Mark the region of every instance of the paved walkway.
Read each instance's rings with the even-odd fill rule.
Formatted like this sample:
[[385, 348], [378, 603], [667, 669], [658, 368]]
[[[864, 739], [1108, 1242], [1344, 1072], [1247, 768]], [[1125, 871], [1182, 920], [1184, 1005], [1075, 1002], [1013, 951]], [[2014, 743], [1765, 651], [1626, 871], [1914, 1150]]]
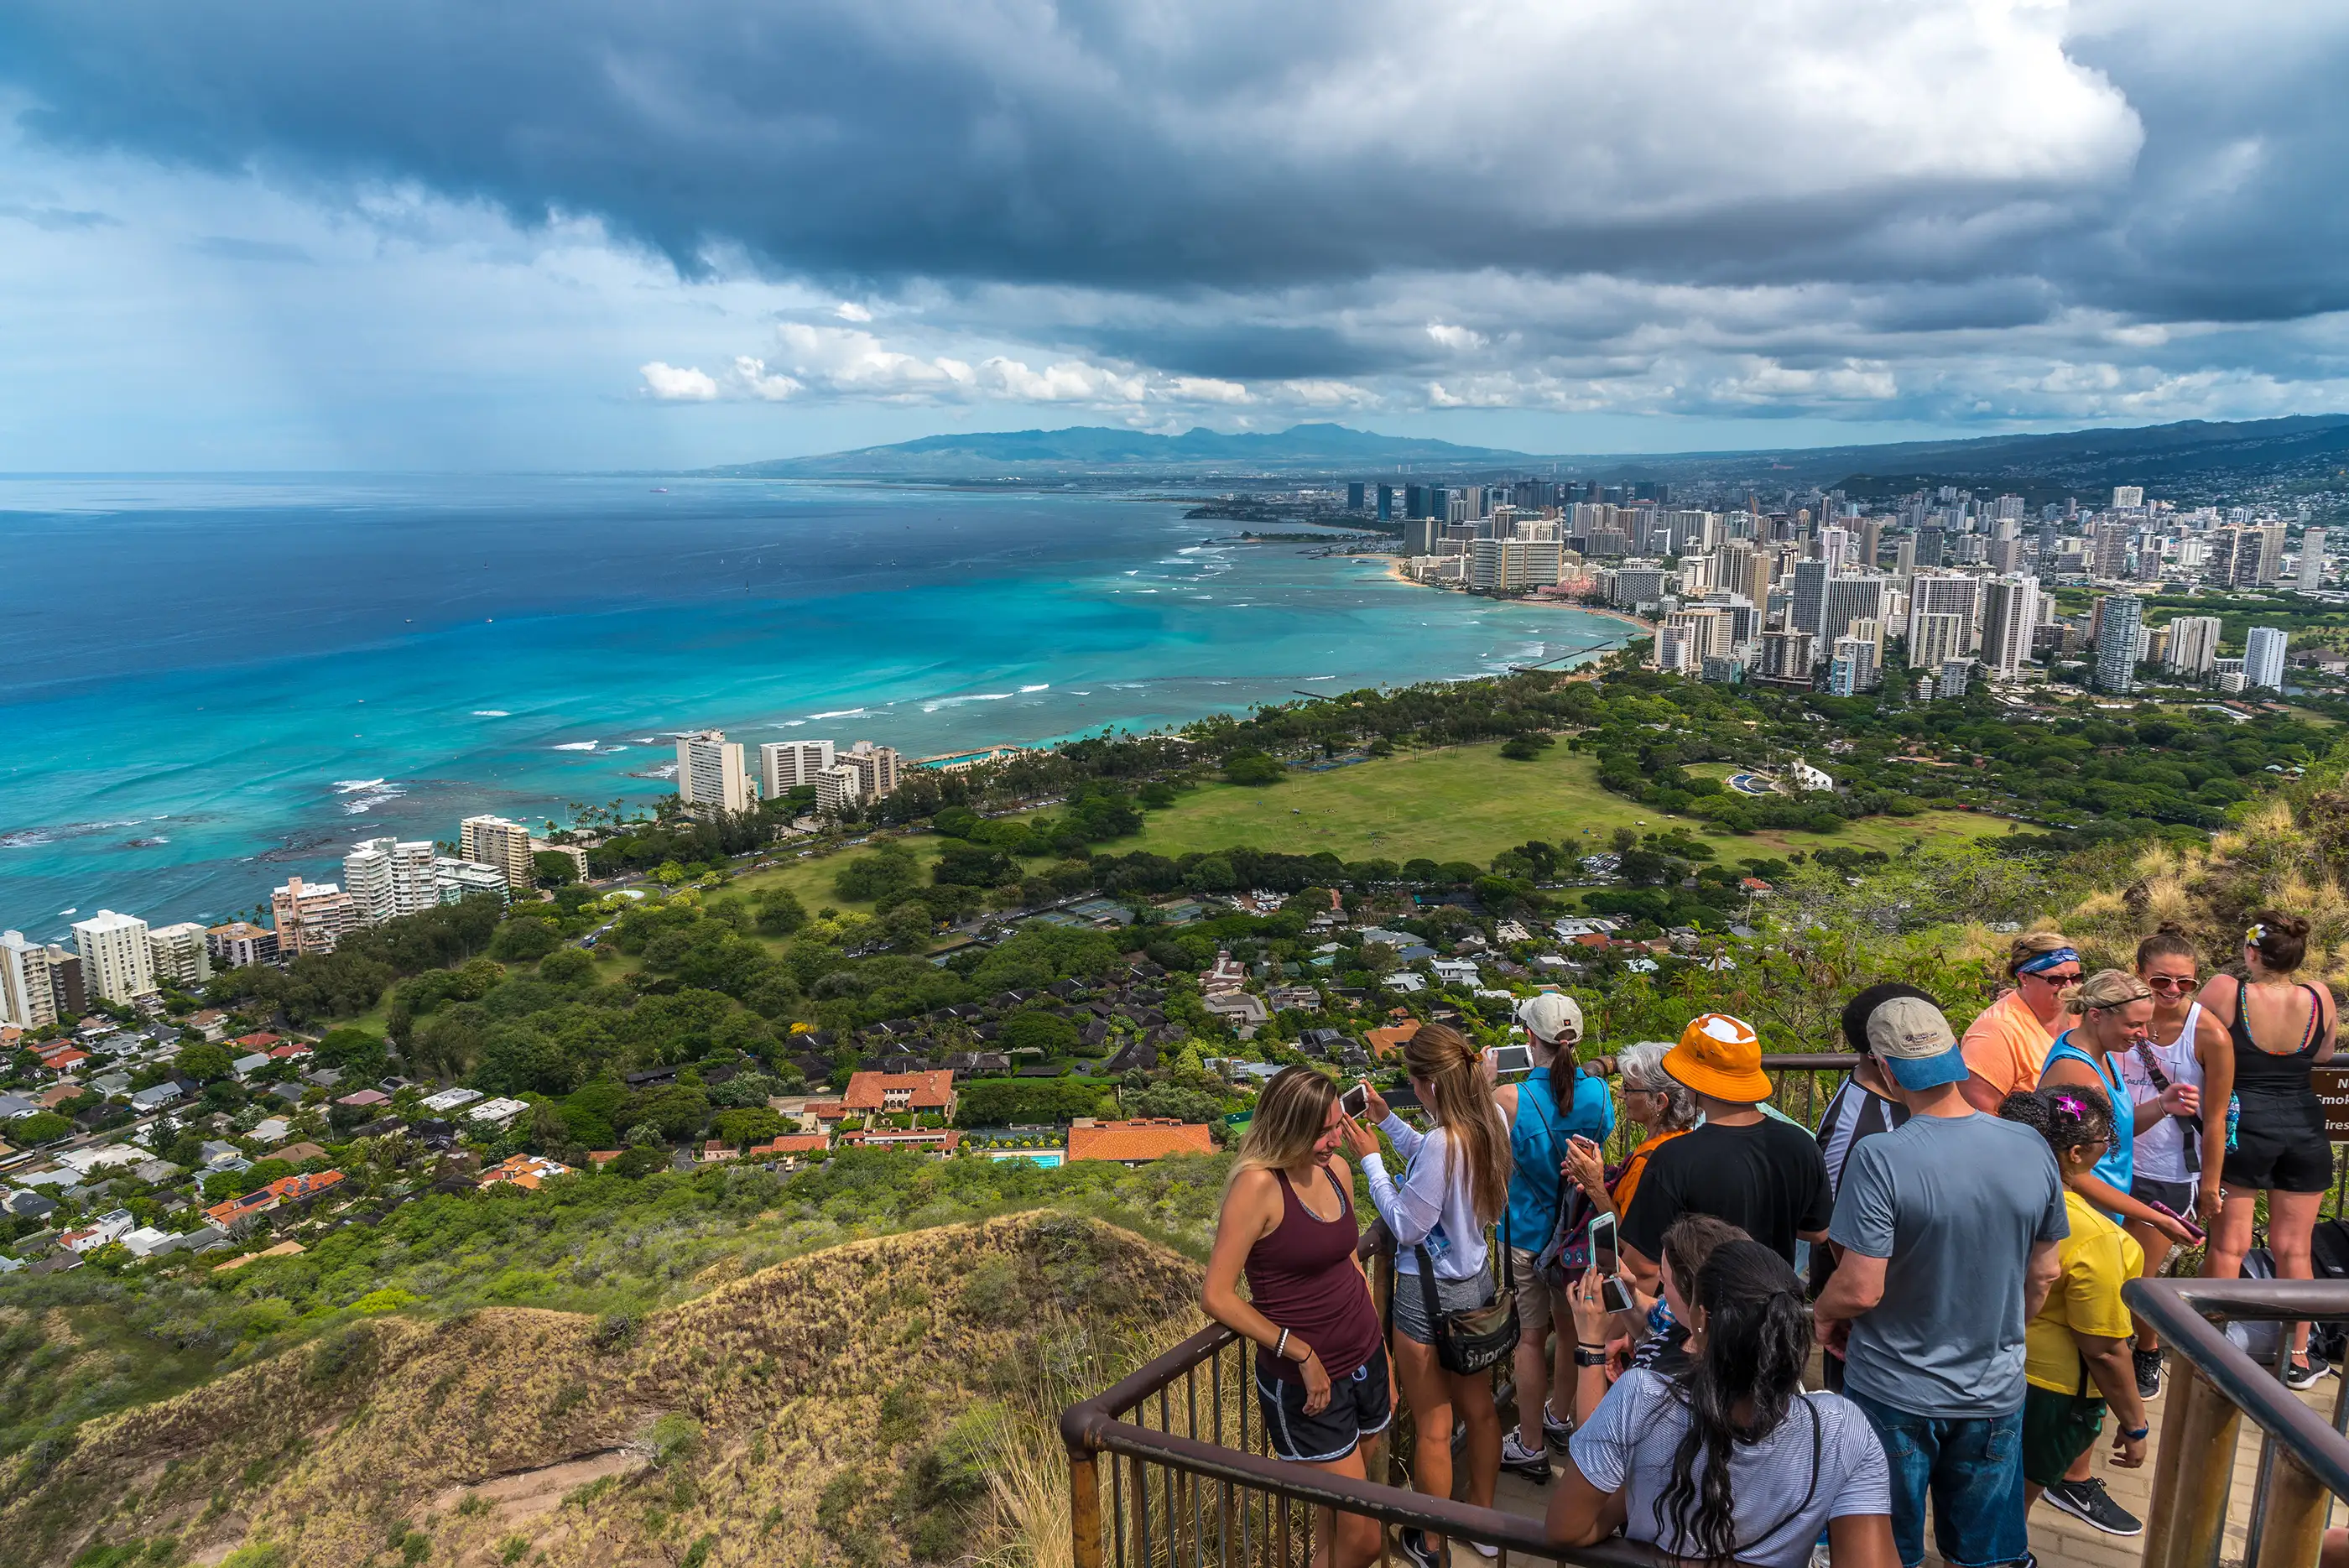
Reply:
[[[2106, 1535], [2042, 1502], [2033, 1509], [2029, 1521], [2032, 1548], [2043, 1568], [2138, 1568], [2143, 1557], [2144, 1537], [2121, 1538]], [[2148, 1404], [2153, 1436], [2144, 1468], [2133, 1471], [2108, 1466], [2111, 1422], [2098, 1448], [2096, 1473], [2104, 1477], [2116, 1501], [2142, 1518], [2149, 1510], [2149, 1488], [2154, 1474], [2168, 1383], [2165, 1377], [2165, 1396]], [[2247, 1424], [2238, 1443], [2225, 1562], [2241, 1563], [2261, 1446], [2257, 1430]], [[1551, 1488], [1503, 1473], [1496, 1491], [1495, 1505], [1513, 1513], [1539, 1517], [1546, 1510]], [[2340, 1381], [2327, 1376], [2299, 1397], [2329, 1421], [2341, 1391]], [[1463, 1544], [1453, 1547], [1454, 1568], [1487, 1568], [1485, 1562]], [[2349, 1522], [2349, 1509], [2336, 1501], [2332, 1520], [2336, 1523]], [[1929, 1553], [1928, 1564], [1939, 1565], [1939, 1558]]]

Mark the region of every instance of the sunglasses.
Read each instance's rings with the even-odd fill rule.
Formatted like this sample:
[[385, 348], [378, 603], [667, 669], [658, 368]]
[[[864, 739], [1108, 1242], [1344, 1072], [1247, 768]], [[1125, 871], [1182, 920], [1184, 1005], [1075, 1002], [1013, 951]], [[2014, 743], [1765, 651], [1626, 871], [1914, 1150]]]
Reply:
[[2158, 977], [2147, 977], [2144, 982], [2149, 989], [2165, 993], [2180, 993], [2196, 988], [2199, 982], [2191, 978]]
[[2049, 972], [2023, 974], [2021, 978], [2033, 980], [2054, 986], [2059, 986], [2076, 982], [2082, 979], [2084, 971], [2076, 971], [2066, 972]]

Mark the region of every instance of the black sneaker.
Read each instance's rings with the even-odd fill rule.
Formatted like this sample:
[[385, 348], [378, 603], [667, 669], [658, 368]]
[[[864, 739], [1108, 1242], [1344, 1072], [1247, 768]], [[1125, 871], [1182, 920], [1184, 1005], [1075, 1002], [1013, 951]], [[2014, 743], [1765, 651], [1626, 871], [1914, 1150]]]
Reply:
[[2287, 1386], [2296, 1391], [2306, 1389], [2313, 1386], [2331, 1370], [2329, 1365], [2321, 1362], [2295, 1359], [2288, 1365], [2283, 1379]]
[[2142, 1399], [2152, 1399], [2159, 1394], [2162, 1370], [2162, 1355], [2159, 1350], [2138, 1349], [2132, 1351], [2137, 1392]]
[[1552, 1478], [1552, 1469], [1545, 1444], [1529, 1450], [1522, 1446], [1516, 1432], [1512, 1430], [1505, 1434], [1499, 1462], [1502, 1470], [1519, 1475], [1537, 1482], [1546, 1483]]
[[2081, 1481], [2062, 1480], [2044, 1489], [2044, 1496], [2048, 1502], [2103, 1532], [2117, 1536], [2134, 1536], [2142, 1533], [2143, 1522], [2113, 1501], [2101, 1477]]
[[1398, 1531], [1398, 1543], [1401, 1555], [1414, 1568], [1450, 1568], [1442, 1555], [1436, 1552], [1419, 1530], [1409, 1528]]

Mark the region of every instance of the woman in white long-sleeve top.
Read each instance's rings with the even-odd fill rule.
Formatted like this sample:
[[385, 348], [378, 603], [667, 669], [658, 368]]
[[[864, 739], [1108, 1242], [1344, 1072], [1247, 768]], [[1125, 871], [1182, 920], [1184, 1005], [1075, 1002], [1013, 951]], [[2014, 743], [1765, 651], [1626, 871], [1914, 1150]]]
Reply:
[[[1505, 1210], [1510, 1161], [1507, 1140], [1479, 1052], [1454, 1029], [1429, 1023], [1405, 1045], [1403, 1056], [1413, 1089], [1433, 1124], [1423, 1135], [1394, 1115], [1373, 1089], [1369, 1106], [1405, 1166], [1400, 1182], [1388, 1174], [1375, 1137], [1361, 1124], [1349, 1124], [1348, 1143], [1361, 1161], [1373, 1205], [1395, 1238], [1398, 1277], [1393, 1293], [1392, 1362], [1414, 1417], [1414, 1489], [1491, 1507], [1499, 1464], [1501, 1434], [1488, 1373], [1463, 1376], [1448, 1373], [1438, 1360], [1420, 1277], [1423, 1265], [1435, 1282], [1438, 1311], [1450, 1314], [1491, 1303], [1496, 1288], [1488, 1263], [1486, 1230]], [[1417, 1568], [1440, 1568], [1448, 1561], [1444, 1542], [1405, 1530], [1401, 1546]], [[1465, 1427], [1464, 1472], [1455, 1486], [1451, 1442], [1455, 1416]]]

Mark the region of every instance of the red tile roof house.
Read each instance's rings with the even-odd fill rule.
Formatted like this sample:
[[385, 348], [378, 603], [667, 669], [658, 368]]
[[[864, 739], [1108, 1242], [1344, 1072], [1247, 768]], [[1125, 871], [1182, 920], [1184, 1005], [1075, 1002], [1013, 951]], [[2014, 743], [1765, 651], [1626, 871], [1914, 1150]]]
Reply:
[[1067, 1160], [1110, 1160], [1132, 1166], [1174, 1155], [1215, 1153], [1210, 1127], [1202, 1124], [1185, 1124], [1173, 1119], [1147, 1119], [1089, 1124], [1081, 1119], [1070, 1127]]
[[831, 1146], [829, 1135], [819, 1133], [781, 1135], [763, 1143], [753, 1143], [745, 1149], [743, 1158], [757, 1160], [800, 1157], [824, 1152]]
[[854, 1072], [842, 1103], [851, 1113], [894, 1113], [911, 1112], [951, 1117], [957, 1102], [952, 1072], [946, 1070], [899, 1074]]
[[293, 1043], [278, 1045], [269, 1050], [268, 1054], [273, 1060], [286, 1060], [311, 1054], [314, 1047], [306, 1044]]
[[207, 1221], [224, 1229], [245, 1218], [271, 1211], [285, 1203], [309, 1199], [342, 1182], [345, 1177], [337, 1169], [312, 1174], [298, 1174], [271, 1182], [267, 1187], [204, 1210]]
[[233, 1043], [249, 1052], [264, 1052], [282, 1043], [282, 1037], [271, 1033], [260, 1032], [239, 1037]]
[[730, 1144], [719, 1139], [706, 1140], [698, 1158], [701, 1163], [732, 1160], [737, 1158], [737, 1152]]

